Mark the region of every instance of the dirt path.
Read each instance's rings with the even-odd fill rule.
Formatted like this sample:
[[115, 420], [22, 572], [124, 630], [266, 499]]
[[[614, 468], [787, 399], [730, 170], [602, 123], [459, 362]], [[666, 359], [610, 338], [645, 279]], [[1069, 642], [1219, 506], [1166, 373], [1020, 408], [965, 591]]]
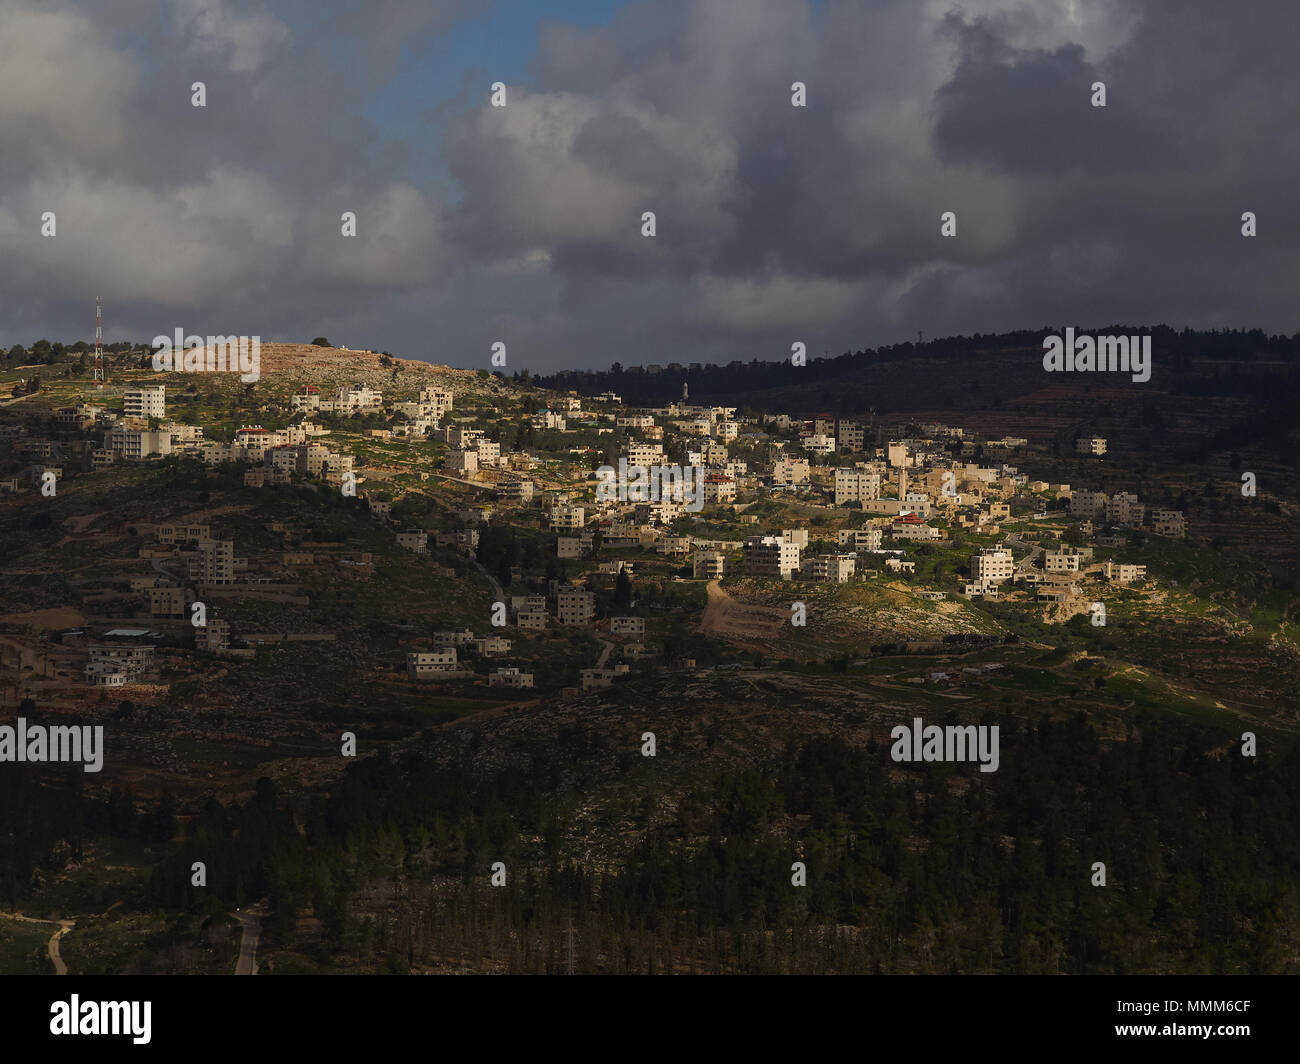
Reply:
[[75, 927], [75, 920], [63, 920], [53, 921], [29, 917], [16, 913], [0, 912], [0, 917], [27, 923], [46, 924], [55, 924], [57, 928], [50, 939], [47, 948], [47, 954], [53, 965], [56, 975], [62, 976], [67, 974], [67, 968], [60, 955], [59, 946], [59, 940]]
[[55, 969], [55, 974], [60, 976], [67, 975], [67, 968], [60, 955], [59, 946], [60, 939], [75, 927], [75, 921], [61, 920], [59, 928], [52, 936], [48, 945], [48, 955]]
[[769, 650], [789, 619], [789, 612], [778, 608], [740, 603], [721, 588], [718, 580], [710, 580], [707, 586], [707, 604], [698, 630], [727, 640], [746, 650]]
[[257, 974], [256, 950], [260, 934], [261, 925], [259, 916], [250, 912], [241, 912], [236, 915], [242, 928], [240, 951], [237, 961], [235, 975], [253, 975]]

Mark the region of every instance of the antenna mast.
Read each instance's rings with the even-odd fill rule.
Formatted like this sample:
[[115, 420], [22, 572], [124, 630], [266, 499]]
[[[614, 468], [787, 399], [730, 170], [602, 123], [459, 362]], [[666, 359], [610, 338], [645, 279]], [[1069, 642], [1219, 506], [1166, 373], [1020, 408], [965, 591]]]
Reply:
[[102, 329], [102, 297], [96, 296], [96, 321], [93, 372], [93, 377], [96, 388], [102, 389], [105, 381], [105, 374], [103, 356]]

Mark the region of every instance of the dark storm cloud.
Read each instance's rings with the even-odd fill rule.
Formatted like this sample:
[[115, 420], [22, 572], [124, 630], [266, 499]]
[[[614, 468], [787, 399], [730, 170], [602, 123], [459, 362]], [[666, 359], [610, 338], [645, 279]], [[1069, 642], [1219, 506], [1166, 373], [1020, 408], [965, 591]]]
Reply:
[[[184, 327], [302, 339], [318, 334], [455, 364], [484, 365], [491, 341], [506, 340], [515, 368], [785, 356], [792, 338], [835, 351], [913, 336], [1109, 320], [1296, 329], [1293, 292], [1300, 222], [1291, 187], [1300, 152], [1300, 81], [1294, 75], [1297, 9], [1282, 2], [1251, 4], [1249, 16], [1204, 0], [1077, 4], [1069, 0], [839, 3], [727, 0], [633, 4], [607, 27], [575, 29], [558, 13], [541, 27], [531, 86], [511, 83], [507, 108], [488, 107], [488, 72], [458, 100], [429, 102], [452, 189], [410, 177], [419, 147], [389, 137], [362, 112], [369, 94], [392, 79], [407, 45], [429, 40], [475, 9], [458, 2], [292, 5], [214, 0], [106, 0], [99, 5], [0, 2], [0, 39], [14, 43], [0, 72], [0, 236], [5, 334], [84, 335], [87, 306], [102, 289], [115, 325], [135, 336]], [[59, 237], [38, 236], [41, 211], [58, 211]], [[357, 239], [339, 238], [341, 211], [359, 213]], [[1258, 212], [1260, 237], [1242, 239], [1240, 214]], [[207, 82], [209, 107], [190, 107], [191, 81]], [[790, 107], [791, 82], [807, 83], [808, 108]], [[940, 237], [940, 213], [957, 213], [958, 237]], [[1106, 82], [1108, 107], [1090, 106], [1093, 81]], [[655, 211], [658, 236], [641, 237], [642, 212]]]

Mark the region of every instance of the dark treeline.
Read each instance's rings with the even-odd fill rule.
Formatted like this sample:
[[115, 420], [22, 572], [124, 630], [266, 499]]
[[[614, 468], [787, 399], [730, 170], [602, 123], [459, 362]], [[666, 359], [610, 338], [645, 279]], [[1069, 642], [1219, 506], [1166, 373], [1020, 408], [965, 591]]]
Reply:
[[128, 788], [113, 787], [104, 798], [83, 793], [84, 770], [78, 765], [71, 767], [9, 763], [0, 774], [0, 907], [13, 908], [38, 899], [38, 884], [44, 876], [53, 875], [85, 856], [87, 843], [96, 835], [110, 835], [158, 844], [172, 841], [177, 829], [177, 810], [172, 796], [166, 793], [149, 803], [138, 803]]
[[[164, 907], [203, 910], [215, 897], [228, 907], [269, 896], [272, 932], [292, 944], [297, 918], [310, 907], [324, 923], [316, 961], [403, 971], [419, 966], [528, 971], [576, 971], [1143, 972], [1271, 972], [1295, 970], [1300, 919], [1300, 754], [1254, 762], [1197, 729], [1152, 722], [1125, 742], [1103, 743], [1081, 715], [1062, 721], [1001, 719], [1001, 769], [982, 775], [975, 765], [896, 766], [885, 744], [864, 750], [821, 738], [790, 749], [772, 765], [726, 771], [666, 803], [651, 790], [634, 798], [644, 829], [631, 851], [584, 869], [565, 857], [578, 835], [577, 793], [556, 793], [557, 774], [540, 761], [535, 771], [505, 770], [485, 780], [420, 759], [371, 758], [352, 766], [332, 794], [289, 807], [264, 780], [254, 801], [227, 809], [211, 801], [153, 878], [150, 896]], [[497, 860], [509, 870], [505, 888], [487, 885]], [[194, 861], [207, 866], [207, 887], [190, 886]], [[790, 885], [794, 861], [806, 863], [807, 887]], [[1092, 886], [1094, 862], [1106, 863], [1107, 886]]]
[[[691, 400], [735, 403], [741, 397], [771, 389], [799, 387], [809, 391], [807, 409], [857, 415], [872, 406], [881, 411], [891, 409], [890, 384], [879, 381], [869, 392], [860, 387], [864, 372], [901, 362], [978, 362], [987, 357], [1007, 357], [1019, 351], [1030, 362], [1041, 357], [1043, 337], [1064, 331], [1062, 325], [997, 334], [979, 334], [897, 344], [821, 358], [810, 357], [804, 366], [793, 365], [789, 359], [738, 361], [713, 365], [671, 363], [655, 373], [614, 363], [608, 371], [565, 371], [532, 380], [538, 386], [593, 395], [613, 390], [629, 405], [658, 405], [681, 397], [682, 383], [689, 384]], [[1271, 336], [1260, 330], [1177, 330], [1164, 326], [1113, 325], [1095, 329], [1076, 328], [1076, 334], [1151, 335], [1161, 389], [1184, 395], [1237, 396], [1268, 400], [1282, 388], [1295, 395], [1300, 367], [1300, 334]], [[986, 401], [988, 396], [974, 393], [970, 401]], [[1003, 391], [1016, 385], [1013, 380], [1003, 380]]]

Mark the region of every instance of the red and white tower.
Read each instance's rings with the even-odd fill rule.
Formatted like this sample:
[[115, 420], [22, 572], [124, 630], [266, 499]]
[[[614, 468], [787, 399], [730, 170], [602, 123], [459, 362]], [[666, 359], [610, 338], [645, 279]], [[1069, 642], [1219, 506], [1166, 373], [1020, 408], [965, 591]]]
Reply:
[[102, 388], [105, 381], [105, 374], [103, 356], [102, 331], [102, 297], [96, 297], [96, 319], [93, 374], [93, 378], [97, 388]]

